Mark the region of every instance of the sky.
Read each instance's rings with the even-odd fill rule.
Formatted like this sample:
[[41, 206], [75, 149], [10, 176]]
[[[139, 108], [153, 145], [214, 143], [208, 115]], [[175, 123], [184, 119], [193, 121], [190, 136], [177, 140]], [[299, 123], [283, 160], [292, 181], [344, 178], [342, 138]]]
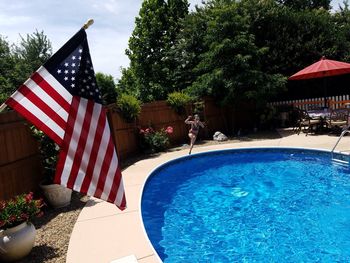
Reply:
[[[72, 36], [77, 32], [88, 19], [92, 18], [95, 22], [87, 31], [89, 46], [92, 59], [94, 66], [96, 72], [100, 72], [111, 75], [117, 79], [121, 76], [121, 67], [128, 67], [129, 63], [129, 59], [125, 54], [125, 50], [128, 46], [128, 40], [131, 35], [134, 28], [135, 17], [138, 15], [142, 0], [45, 0], [0, 0], [0, 35], [5, 36], [10, 43], [18, 44], [20, 40], [20, 35], [25, 36], [36, 31], [44, 31], [44, 34], [48, 36], [55, 52]], [[193, 10], [195, 5], [200, 5], [202, 0], [189, 0], [190, 6], [190, 10]], [[339, 4], [344, 0], [332, 0], [333, 9], [338, 9]]]

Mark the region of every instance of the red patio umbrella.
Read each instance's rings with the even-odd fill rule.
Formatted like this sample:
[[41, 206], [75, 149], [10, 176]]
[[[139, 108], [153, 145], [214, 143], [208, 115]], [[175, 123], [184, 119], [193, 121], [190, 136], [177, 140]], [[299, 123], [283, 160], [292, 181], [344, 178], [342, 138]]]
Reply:
[[346, 74], [350, 73], [350, 64], [348, 63], [332, 60], [327, 59], [323, 56], [319, 61], [305, 68], [288, 78], [290, 80], [297, 80], [306, 79], [319, 78], [338, 75]]
[[[290, 80], [300, 80], [307, 79], [320, 78], [339, 75], [346, 74], [350, 74], [350, 63], [348, 63], [332, 60], [327, 59], [323, 56], [319, 61], [301, 70], [288, 78]], [[324, 85], [324, 94], [325, 108], [327, 105], [327, 100], [326, 96], [327, 94], [327, 90], [326, 79], [323, 81]]]

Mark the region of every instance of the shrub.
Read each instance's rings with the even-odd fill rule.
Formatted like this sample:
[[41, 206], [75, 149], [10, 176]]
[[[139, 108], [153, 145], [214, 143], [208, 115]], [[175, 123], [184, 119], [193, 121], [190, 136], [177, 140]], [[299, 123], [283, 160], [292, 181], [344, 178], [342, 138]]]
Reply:
[[55, 171], [58, 158], [59, 148], [59, 146], [50, 138], [44, 133], [33, 126], [31, 128], [33, 136], [36, 138], [39, 143], [39, 149], [42, 166], [44, 170], [45, 179], [45, 183], [52, 184], [54, 180]]
[[137, 98], [132, 95], [126, 94], [127, 93], [122, 93], [118, 98], [116, 103], [123, 117], [126, 121], [131, 122], [135, 120], [138, 116], [141, 110], [141, 103]]
[[6, 202], [4, 201], [0, 201], [0, 229], [5, 229], [17, 226], [24, 222], [32, 221], [32, 219], [36, 217], [40, 217], [43, 213], [41, 209], [44, 204], [42, 199], [38, 200], [33, 200], [33, 194], [31, 191], [29, 194], [25, 194], [19, 195], [12, 199]]
[[185, 106], [192, 100], [190, 96], [189, 95], [182, 92], [178, 92], [174, 91], [176, 92], [169, 93], [167, 98], [167, 102], [176, 112], [180, 114], [185, 113]]
[[158, 131], [156, 131], [151, 127], [149, 127], [145, 129], [140, 129], [141, 141], [141, 146], [142, 148], [150, 150], [152, 152], [156, 152], [163, 151], [169, 147], [170, 143], [169, 138], [169, 134], [173, 133], [173, 128], [170, 126], [165, 129], [164, 128]]
[[193, 103], [194, 109], [193, 111], [195, 115], [196, 114], [202, 115], [204, 111], [205, 104], [203, 100], [199, 100]]

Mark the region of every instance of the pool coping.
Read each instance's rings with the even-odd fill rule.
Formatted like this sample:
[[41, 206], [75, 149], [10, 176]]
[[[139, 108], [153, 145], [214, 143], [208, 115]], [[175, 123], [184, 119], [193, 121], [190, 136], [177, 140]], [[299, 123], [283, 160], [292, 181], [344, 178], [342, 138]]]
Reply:
[[[141, 205], [142, 193], [145, 186], [150, 176], [156, 171], [169, 163], [183, 159], [195, 157], [203, 154], [214, 153], [220, 151], [245, 150], [243, 149], [271, 148], [305, 150], [319, 151], [329, 153], [334, 143], [328, 137], [321, 140], [300, 135], [296, 137], [290, 138], [286, 141], [282, 138], [249, 142], [234, 143], [197, 147], [193, 150], [200, 152], [188, 157], [186, 149], [175, 152], [170, 152], [162, 154], [156, 158], [152, 158], [141, 160], [127, 168], [123, 172], [127, 197], [130, 199], [131, 207], [122, 212], [118, 210], [112, 205], [95, 199], [91, 199], [81, 213], [74, 227], [70, 241], [67, 256], [67, 262], [104, 262], [109, 263], [119, 258], [134, 255], [140, 263], [151, 262], [162, 262], [158, 256], [148, 237], [142, 221]], [[114, 226], [109, 230], [122, 233], [124, 229], [127, 232], [117, 237], [108, 238], [104, 241], [100, 242], [95, 242], [111, 232], [102, 229], [101, 222], [106, 222], [106, 225]], [[130, 179], [135, 172], [143, 178], [138, 178], [138, 184], [132, 183]], [[297, 145], [309, 140], [314, 141], [307, 147], [296, 146], [291, 147], [290, 145]], [[129, 195], [130, 189], [137, 185], [137, 193], [133, 192], [137, 197]], [[86, 239], [86, 229], [91, 231]], [[134, 220], [135, 225], [130, 225], [132, 220]], [[103, 233], [99, 233], [98, 225]], [[120, 225], [117, 221], [125, 222]], [[281, 145], [285, 143], [290, 146]], [[131, 231], [130, 236], [127, 231]], [[84, 225], [88, 223], [88, 227]]]

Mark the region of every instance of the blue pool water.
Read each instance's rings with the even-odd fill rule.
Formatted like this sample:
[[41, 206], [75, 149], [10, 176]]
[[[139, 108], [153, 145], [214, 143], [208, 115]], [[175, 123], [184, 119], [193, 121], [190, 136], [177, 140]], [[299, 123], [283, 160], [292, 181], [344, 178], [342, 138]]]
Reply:
[[332, 164], [329, 153], [308, 150], [286, 149], [247, 149], [218, 152], [214, 152], [173, 161], [162, 166], [153, 173], [145, 185], [142, 201], [142, 216], [147, 234], [158, 254], [163, 262], [350, 262], [350, 185], [349, 170]]

